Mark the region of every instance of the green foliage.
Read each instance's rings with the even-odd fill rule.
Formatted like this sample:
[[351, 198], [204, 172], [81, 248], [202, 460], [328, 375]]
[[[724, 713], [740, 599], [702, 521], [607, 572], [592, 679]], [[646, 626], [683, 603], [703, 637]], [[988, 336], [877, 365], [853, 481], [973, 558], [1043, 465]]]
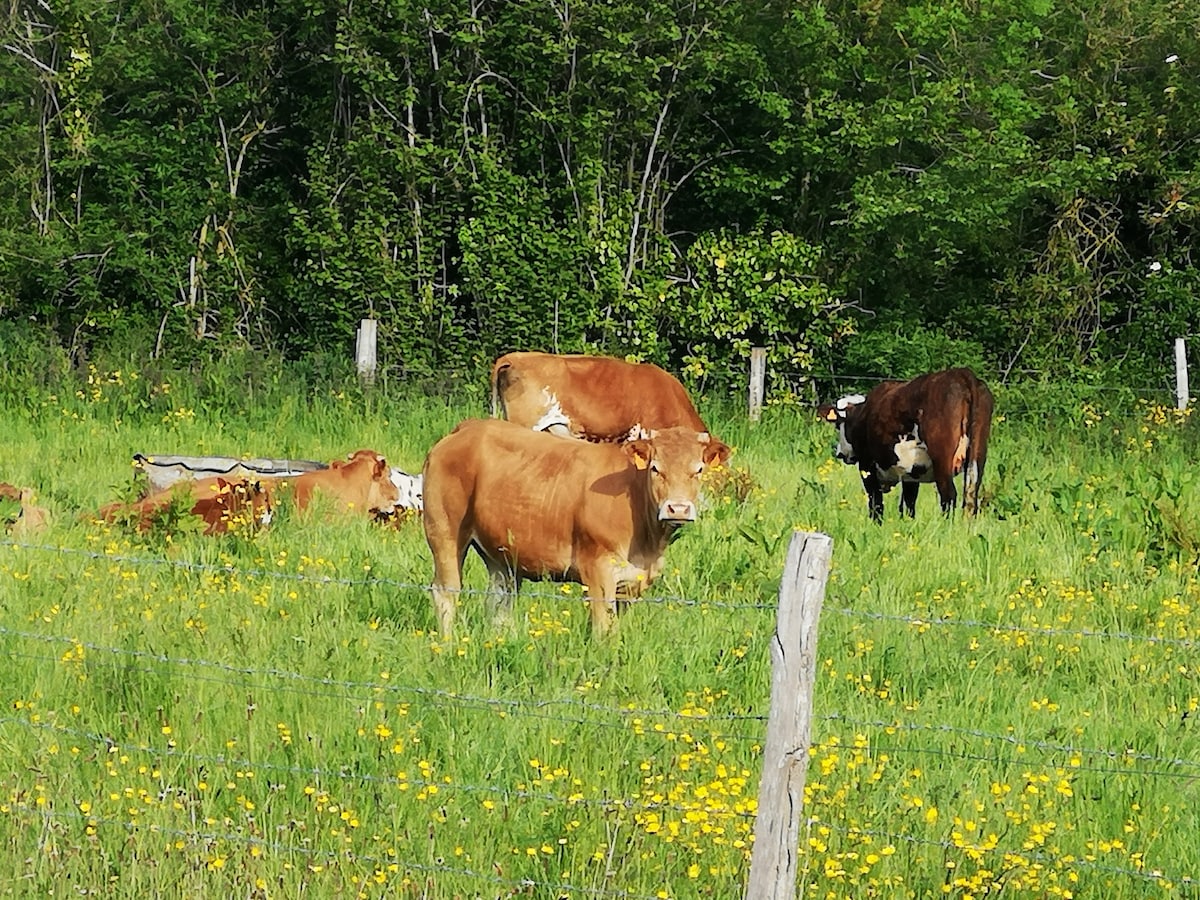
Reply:
[[911, 378], [923, 373], [958, 366], [968, 366], [986, 381], [991, 381], [991, 370], [985, 350], [975, 341], [968, 338], [955, 338], [940, 330], [900, 325], [893, 325], [894, 330], [863, 326], [863, 331], [845, 342], [843, 359], [847, 372], [871, 378]]
[[463, 298], [474, 313], [473, 333], [477, 335], [477, 362], [485, 366], [497, 356], [512, 349], [542, 349], [555, 352], [580, 352], [598, 315], [595, 296], [581, 280], [585, 247], [569, 228], [555, 222], [544, 190], [490, 164], [481, 168], [475, 187], [470, 217], [459, 230]]
[[846, 307], [823, 281], [820, 249], [790, 234], [778, 231], [767, 234], [759, 232], [743, 235], [721, 232], [704, 235], [689, 249], [688, 260], [695, 273], [694, 286], [678, 294], [678, 310], [673, 313], [680, 341], [688, 348], [685, 372], [699, 378], [712, 369], [741, 368], [754, 346], [767, 347], [770, 367], [786, 373], [810, 374], [819, 355], [824, 356], [836, 340], [851, 329]]
[[427, 374], [455, 365], [483, 366], [495, 351], [517, 347], [604, 350], [706, 371], [740, 364], [749, 343], [767, 343], [774, 373], [830, 368], [896, 372], [906, 334], [945, 333], [953, 343], [916, 349], [916, 357], [996, 371], [1105, 369], [1142, 382], [1162, 371], [1168, 338], [1200, 329], [1195, 286], [1200, 151], [1189, 129], [1200, 112], [1198, 7], [1165, 0], [1082, 9], [1035, 0], [962, 6], [868, 2], [731, 4], [717, 0], [626, 5], [588, 0], [570, 6], [468, 3], [342, 5], [302, 0], [260, 6], [67, 0], [54, 6], [17, 4], [2, 14], [6, 37], [0, 69], [0, 319], [33, 321], [50, 329], [74, 359], [99, 351], [185, 365], [233, 347], [348, 353], [360, 318], [378, 319], [384, 367]]

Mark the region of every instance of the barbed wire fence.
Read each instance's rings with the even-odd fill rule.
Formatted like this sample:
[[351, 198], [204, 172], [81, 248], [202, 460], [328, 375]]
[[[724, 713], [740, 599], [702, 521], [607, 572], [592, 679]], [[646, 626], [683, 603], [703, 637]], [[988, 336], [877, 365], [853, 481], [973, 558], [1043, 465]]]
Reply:
[[[541, 720], [587, 730], [628, 729], [635, 719], [678, 731], [719, 725], [722, 739], [760, 746], [767, 717], [754, 713], [685, 714], [673, 709], [599, 704], [581, 697], [519, 698], [478, 695], [395, 681], [359, 681], [314, 676], [287, 669], [245, 665], [138, 650], [0, 624], [0, 635], [14, 656], [35, 665], [55, 665], [63, 656], [58, 647], [83, 647], [90, 654], [118, 660], [124, 669], [159, 674], [166, 670], [233, 689], [295, 693], [359, 704], [366, 698], [424, 699], [448, 708]], [[1022, 767], [1052, 772], [1062, 767], [1062, 757], [1073, 758], [1072, 770], [1135, 779], [1170, 779], [1189, 784], [1200, 776], [1200, 759], [1050, 740], [1045, 737], [962, 727], [939, 722], [861, 717], [827, 710], [814, 716], [826, 733], [867, 734], [872, 752], [916, 759], [956, 759], [995, 768], [1013, 765], [1018, 753]], [[13, 554], [33, 554], [106, 561], [136, 568], [166, 568], [193, 574], [221, 573], [245, 579], [267, 579], [313, 586], [386, 587], [425, 592], [426, 584], [377, 576], [335, 577], [141, 555], [120, 554], [1, 539], [0, 549]], [[1133, 632], [1025, 625], [1000, 621], [886, 614], [855, 608], [847, 598], [833, 597], [824, 614], [865, 622], [882, 621], [919, 630], [948, 629], [1036, 637], [1168, 646], [1192, 651], [1199, 641]], [[593, 814], [658, 812], [683, 816], [706, 809], [703, 801], [654, 801], [641, 797], [576, 797], [497, 784], [454, 783], [410, 778], [410, 786], [494, 798], [499, 802], [567, 804]], [[230, 754], [206, 754], [166, 745], [122, 748], [123, 752], [179, 762], [182, 766], [254, 769], [269, 777], [300, 777], [329, 784], [394, 785], [395, 778], [338, 766], [300, 767]], [[603, 887], [506, 878], [489, 871], [419, 860], [360, 856], [359, 863], [395, 865], [417, 875], [452, 875], [500, 888], [557, 891], [561, 894], [651, 900], [651, 896]], [[253, 834], [192, 828], [178, 830], [180, 839], [241, 845], [332, 863], [345, 854], [271, 840]], [[0, 728], [50, 734], [101, 751], [114, 747], [114, 736], [8, 714], [0, 717]], [[808, 818], [805, 830], [820, 826], [850, 838], [868, 836], [878, 840], [945, 851], [962, 848], [961, 842], [923, 838], [910, 834]], [[1168, 881], [1174, 884], [1196, 884], [1193, 873], [1110, 865], [1094, 859], [1074, 858], [1071, 866], [1138, 883]], [[653, 594], [638, 602], [679, 608], [774, 612], [776, 603], [742, 602]], [[134, 828], [129, 821], [85, 816], [73, 809], [43, 809], [41, 816], [75, 822], [85, 819], [94, 827], [123, 831]], [[1023, 846], [986, 848], [994, 852], [1053, 864], [1053, 855]], [[563, 603], [564, 594], [529, 590], [528, 598]], [[951, 737], [949, 745], [896, 738]], [[753, 811], [724, 812], [752, 823]]]

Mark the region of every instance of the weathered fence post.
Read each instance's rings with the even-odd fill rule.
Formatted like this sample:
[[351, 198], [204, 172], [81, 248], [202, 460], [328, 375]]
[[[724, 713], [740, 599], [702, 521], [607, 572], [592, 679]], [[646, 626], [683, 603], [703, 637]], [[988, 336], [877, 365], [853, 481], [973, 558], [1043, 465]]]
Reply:
[[1175, 339], [1176, 394], [1177, 409], [1185, 410], [1190, 402], [1185, 339], [1180, 337]]
[[766, 348], [756, 347], [751, 349], [750, 362], [749, 391], [749, 419], [753, 422], [759, 421], [764, 398], [764, 391], [766, 360]]
[[374, 383], [376, 375], [377, 359], [377, 321], [372, 319], [362, 319], [359, 324], [356, 335], [356, 362], [357, 370], [360, 381], [364, 387], [371, 387]]
[[745, 894], [746, 900], [794, 900], [796, 895], [801, 813], [811, 735], [813, 691], [816, 674], [817, 626], [832, 557], [832, 539], [826, 534], [795, 531], [792, 535], [780, 588], [776, 635], [771, 645], [772, 671], [771, 702], [763, 753], [763, 771], [760, 786], [751, 863]]

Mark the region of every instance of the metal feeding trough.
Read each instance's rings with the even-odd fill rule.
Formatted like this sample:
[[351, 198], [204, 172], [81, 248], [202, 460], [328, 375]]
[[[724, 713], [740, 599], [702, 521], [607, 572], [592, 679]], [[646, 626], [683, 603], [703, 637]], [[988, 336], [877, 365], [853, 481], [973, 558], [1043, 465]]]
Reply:
[[133, 465], [145, 473], [152, 491], [165, 489], [182, 480], [194, 480], [219, 476], [242, 478], [247, 477], [281, 478], [295, 476], [308, 472], [327, 469], [329, 464], [308, 460], [257, 458], [245, 459], [230, 457], [165, 455], [134, 453]]

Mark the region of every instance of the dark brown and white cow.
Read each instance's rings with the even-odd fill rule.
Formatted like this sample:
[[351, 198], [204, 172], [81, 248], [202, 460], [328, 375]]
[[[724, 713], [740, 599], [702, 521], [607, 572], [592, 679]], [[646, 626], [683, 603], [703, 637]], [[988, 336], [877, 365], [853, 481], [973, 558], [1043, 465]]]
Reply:
[[611, 357], [515, 352], [497, 358], [491, 373], [492, 415], [538, 431], [547, 431], [592, 441], [619, 441], [658, 429], [681, 426], [700, 432], [708, 431], [682, 384], [672, 375], [655, 365], [629, 362]]
[[872, 520], [882, 521], [883, 494], [899, 483], [901, 487], [900, 513], [913, 516], [919, 484], [935, 482], [945, 514], [956, 508], [957, 494], [954, 478], [961, 471], [964, 477], [964, 512], [975, 515], [979, 509], [979, 490], [986, 458], [993, 406], [992, 392], [966, 367], [922, 375], [908, 382], [885, 381], [864, 395], [849, 395], [819, 408], [819, 416], [835, 424], [839, 435], [835, 455], [845, 463], [858, 465]]
[[546, 579], [582, 583], [587, 587], [593, 633], [604, 634], [611, 625], [618, 599], [635, 598], [661, 571], [669, 539], [678, 526], [696, 519], [701, 476], [707, 467], [725, 461], [729, 447], [705, 433], [678, 426], [621, 444], [590, 443], [533, 431], [507, 421], [465, 420], [431, 449], [424, 466], [424, 529], [434, 560], [433, 603], [443, 637], [452, 633], [464, 557], [473, 545], [487, 566], [492, 584], [492, 612], [503, 617], [523, 579]]

